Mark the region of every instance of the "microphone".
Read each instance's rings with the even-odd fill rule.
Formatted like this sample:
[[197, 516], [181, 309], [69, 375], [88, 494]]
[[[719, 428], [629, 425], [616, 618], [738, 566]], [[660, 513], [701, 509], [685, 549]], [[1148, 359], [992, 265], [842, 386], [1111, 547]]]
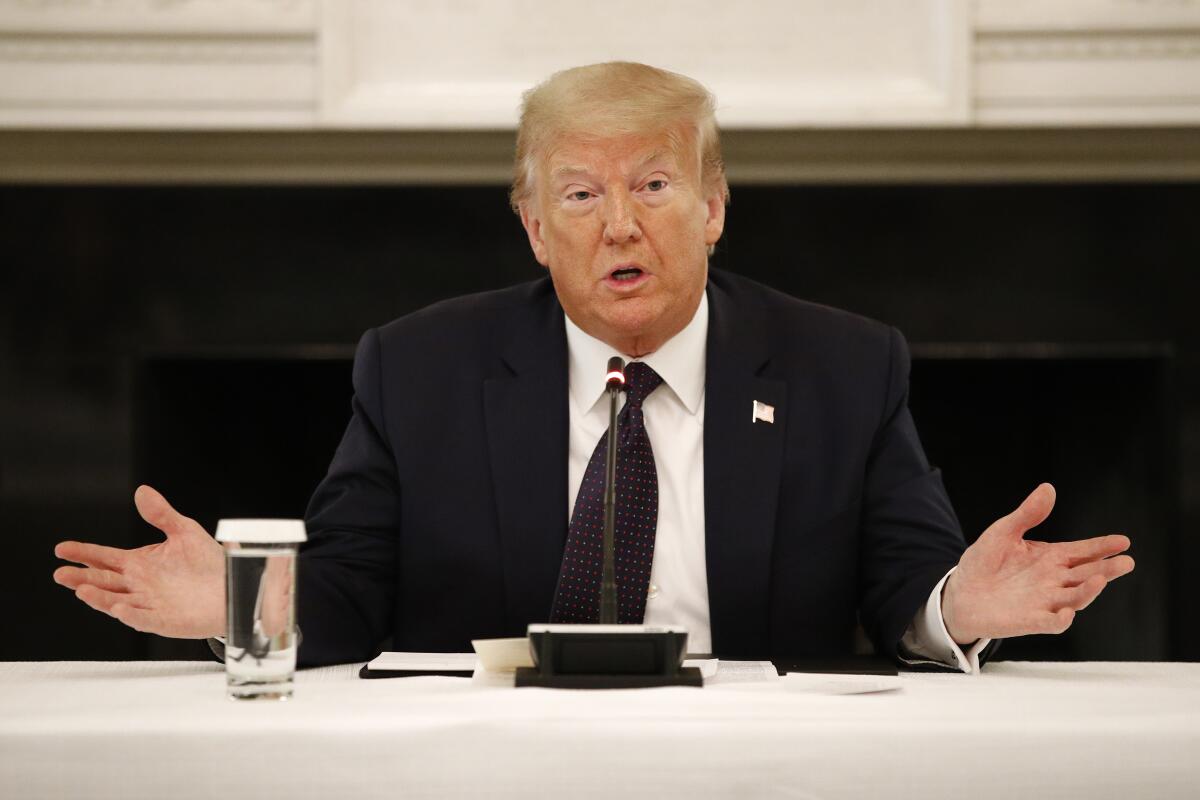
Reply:
[[578, 624], [529, 624], [527, 630], [534, 667], [517, 667], [514, 684], [519, 687], [591, 689], [632, 688], [659, 686], [704, 686], [699, 668], [681, 666], [686, 652], [687, 630], [680, 625], [618, 624], [618, 596], [615, 578], [615, 544], [616, 460], [618, 448], [618, 414], [619, 396], [626, 387], [623, 358], [613, 357], [608, 360], [605, 389], [609, 398], [609, 420], [605, 472], [602, 567], [599, 622]]
[[616, 461], [618, 445], [617, 419], [620, 392], [625, 389], [624, 362], [622, 358], [615, 356], [609, 359], [607, 367], [606, 386], [610, 404], [605, 476], [603, 538], [603, 558], [599, 623], [609, 625], [618, 624], [618, 605], [615, 578], [615, 545], [614, 541]]

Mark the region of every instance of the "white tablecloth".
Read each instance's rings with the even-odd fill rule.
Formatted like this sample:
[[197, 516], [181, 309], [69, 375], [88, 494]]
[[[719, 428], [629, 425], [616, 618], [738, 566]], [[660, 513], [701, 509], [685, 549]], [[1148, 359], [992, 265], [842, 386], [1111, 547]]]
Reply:
[[941, 798], [1135, 798], [1200, 796], [1200, 664], [997, 662], [978, 675], [904, 674], [900, 691], [852, 696], [815, 695], [771, 686], [588, 692], [487, 688], [459, 678], [357, 679], [357, 665], [301, 672], [290, 703], [236, 702], [226, 699], [222, 667], [208, 663], [0, 663], [0, 797], [226, 798], [346, 798], [484, 795], [491, 797], [646, 797]]

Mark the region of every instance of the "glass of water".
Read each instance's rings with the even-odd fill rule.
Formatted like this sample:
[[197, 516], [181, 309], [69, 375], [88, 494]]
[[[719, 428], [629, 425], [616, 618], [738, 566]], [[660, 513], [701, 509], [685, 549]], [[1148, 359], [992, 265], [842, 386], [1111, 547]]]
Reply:
[[237, 699], [287, 699], [292, 697], [297, 647], [295, 612], [295, 589], [298, 546], [307, 538], [303, 520], [259, 519], [225, 519], [218, 522], [216, 539], [224, 545], [226, 554], [227, 633], [225, 655], [228, 696]]

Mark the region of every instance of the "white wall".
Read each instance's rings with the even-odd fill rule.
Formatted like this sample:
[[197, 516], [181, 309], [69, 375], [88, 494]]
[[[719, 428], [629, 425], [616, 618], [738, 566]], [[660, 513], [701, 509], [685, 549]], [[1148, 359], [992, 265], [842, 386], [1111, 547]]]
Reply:
[[1200, 123], [1200, 2], [1181, 0], [796, 0], [660, 0], [650, 3], [633, 0], [395, 0], [0, 0], [0, 128], [278, 129], [501, 130], [513, 126], [520, 92], [553, 71], [569, 65], [616, 58], [645, 61], [691, 74], [717, 92], [722, 126], [741, 129], [1050, 126], [1164, 126]]

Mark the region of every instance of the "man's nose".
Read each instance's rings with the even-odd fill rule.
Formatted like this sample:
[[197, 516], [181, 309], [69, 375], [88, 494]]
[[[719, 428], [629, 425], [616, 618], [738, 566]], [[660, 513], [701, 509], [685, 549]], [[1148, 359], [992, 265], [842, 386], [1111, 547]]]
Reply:
[[605, 224], [604, 235], [606, 244], [617, 244], [640, 239], [642, 234], [637, 218], [636, 211], [632, 197], [628, 191], [609, 192], [605, 195]]

